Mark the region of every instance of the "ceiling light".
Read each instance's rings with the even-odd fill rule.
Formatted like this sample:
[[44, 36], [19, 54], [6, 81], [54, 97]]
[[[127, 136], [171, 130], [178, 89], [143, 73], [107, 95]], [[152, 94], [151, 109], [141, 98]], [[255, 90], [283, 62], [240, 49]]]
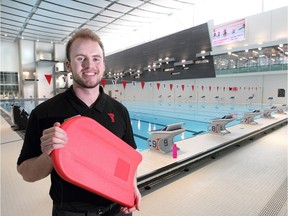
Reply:
[[171, 62], [175, 61], [175, 58], [170, 57], [172, 58], [167, 57], [164, 59], [160, 58], [158, 61], [154, 61], [153, 64], [153, 65], [156, 64], [161, 64], [165, 62], [167, 63], [165, 64], [169, 64], [166, 62]]
[[186, 67], [184, 66], [189, 65], [194, 64], [194, 61], [192, 60], [184, 60], [184, 59], [180, 62], [176, 62], [175, 61], [174, 66], [179, 66]]

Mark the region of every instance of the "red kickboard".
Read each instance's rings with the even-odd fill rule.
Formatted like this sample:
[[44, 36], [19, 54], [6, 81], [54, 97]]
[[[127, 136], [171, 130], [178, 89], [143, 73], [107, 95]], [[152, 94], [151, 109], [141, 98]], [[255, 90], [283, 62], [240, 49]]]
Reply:
[[132, 207], [135, 201], [134, 192], [134, 179], [136, 174], [136, 170], [142, 159], [142, 155], [122, 140], [93, 119], [86, 117], [77, 116], [66, 121], [60, 127], [66, 131], [68, 138], [68, 142], [63, 148], [52, 151], [51, 156], [54, 167], [58, 174], [65, 180], [73, 184], [125, 206]]

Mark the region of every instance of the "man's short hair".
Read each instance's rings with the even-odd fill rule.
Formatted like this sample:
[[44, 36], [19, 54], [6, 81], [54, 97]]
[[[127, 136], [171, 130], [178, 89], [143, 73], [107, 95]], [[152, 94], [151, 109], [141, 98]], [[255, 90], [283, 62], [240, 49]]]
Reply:
[[98, 42], [98, 43], [101, 48], [103, 52], [103, 58], [105, 55], [104, 50], [104, 46], [99, 36], [91, 30], [87, 28], [83, 28], [85, 29], [81, 29], [75, 32], [68, 42], [66, 46], [66, 57], [69, 62], [70, 60], [70, 49], [72, 44], [75, 40], [79, 38], [84, 39], [90, 39], [90, 40]]

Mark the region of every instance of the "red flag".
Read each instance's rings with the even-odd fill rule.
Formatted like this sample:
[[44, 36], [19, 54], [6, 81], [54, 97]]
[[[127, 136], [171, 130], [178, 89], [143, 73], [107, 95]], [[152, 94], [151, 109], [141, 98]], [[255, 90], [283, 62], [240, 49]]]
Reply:
[[211, 91], [211, 86], [209, 86], [209, 91]]
[[181, 87], [182, 87], [182, 91], [184, 91], [185, 85], [182, 84]]
[[46, 74], [44, 75], [49, 85], [50, 85], [52, 77], [52, 75], [50, 74]]
[[194, 85], [190, 86], [192, 87], [192, 91], [194, 91]]
[[157, 83], [157, 88], [159, 91], [160, 85], [160, 83]]
[[204, 90], [204, 86], [202, 84], [201, 88], [202, 86], [202, 92]]
[[174, 89], [173, 88], [173, 84], [170, 84], [170, 90]]
[[126, 81], [122, 81], [122, 83], [125, 90], [126, 87], [127, 82]]
[[219, 90], [219, 86], [217, 86], [217, 92]]
[[102, 78], [101, 83], [103, 87], [104, 88], [105, 88], [106, 82], [107, 81], [103, 79]]
[[141, 82], [141, 86], [143, 90], [144, 88], [145, 82]]

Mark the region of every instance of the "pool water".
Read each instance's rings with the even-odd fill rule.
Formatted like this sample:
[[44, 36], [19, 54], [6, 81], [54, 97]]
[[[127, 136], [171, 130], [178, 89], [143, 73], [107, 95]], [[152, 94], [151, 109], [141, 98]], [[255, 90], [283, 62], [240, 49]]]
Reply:
[[120, 101], [126, 106], [129, 111], [135, 139], [139, 151], [144, 150], [148, 148], [147, 140], [150, 136], [149, 131], [163, 129], [167, 124], [184, 123], [185, 132], [174, 137], [174, 141], [177, 141], [193, 137], [200, 134], [207, 133], [211, 119], [217, 118], [221, 118], [225, 115], [229, 114], [233, 114], [237, 119], [227, 124], [227, 127], [235, 125], [240, 123], [240, 118], [242, 118], [245, 112], [251, 112], [256, 109], [263, 109], [269, 106], [249, 105], [225, 104], [199, 103], [192, 103], [194, 102], [186, 103], [175, 103], [150, 101], [146, 102], [134, 101]]
[[[210, 120], [214, 118], [220, 118], [228, 114], [233, 114], [237, 119], [227, 124], [227, 127], [241, 123], [240, 122], [240, 118], [242, 118], [245, 112], [250, 112], [256, 109], [264, 109], [270, 107], [267, 105], [256, 105], [234, 104], [224, 104], [202, 103], [184, 102], [180, 103], [152, 101], [132, 101], [124, 100], [119, 101], [126, 106], [129, 112], [135, 140], [137, 144], [137, 150], [141, 151], [149, 148], [148, 147], [147, 140], [150, 136], [149, 131], [154, 130], [158, 130], [164, 128], [166, 125], [178, 123], [183, 123], [186, 131], [174, 137], [174, 141], [177, 141], [193, 137], [200, 134], [207, 133]], [[33, 108], [44, 101], [46, 99], [34, 99], [32, 100], [13, 100], [1, 101], [1, 107], [10, 112], [11, 105], [16, 104], [22, 106], [29, 114]]]

